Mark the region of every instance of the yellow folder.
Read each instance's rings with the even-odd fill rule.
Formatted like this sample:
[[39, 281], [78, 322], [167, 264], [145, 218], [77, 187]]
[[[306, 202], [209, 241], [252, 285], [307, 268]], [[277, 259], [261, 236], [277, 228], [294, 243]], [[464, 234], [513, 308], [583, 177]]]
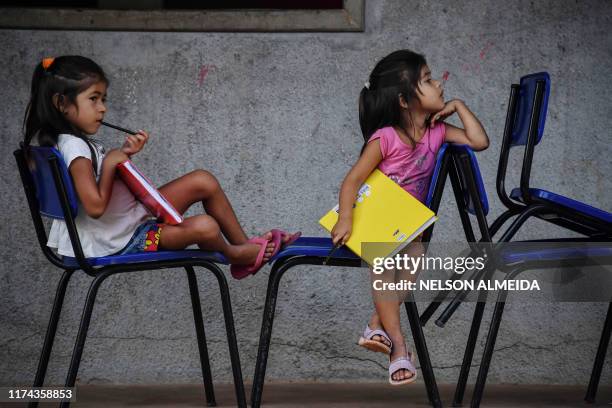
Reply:
[[[369, 264], [373, 264], [375, 257], [391, 257], [397, 253], [438, 219], [431, 210], [385, 175], [380, 170], [376, 169], [369, 176], [359, 190], [353, 209], [353, 220], [352, 233], [346, 244], [351, 250]], [[320, 219], [319, 223], [330, 232], [338, 220], [339, 205], [337, 205]]]

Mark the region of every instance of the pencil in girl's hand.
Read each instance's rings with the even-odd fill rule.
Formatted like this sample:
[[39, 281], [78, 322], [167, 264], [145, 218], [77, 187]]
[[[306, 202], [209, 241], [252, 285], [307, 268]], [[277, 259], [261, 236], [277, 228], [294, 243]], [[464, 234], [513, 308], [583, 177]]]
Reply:
[[134, 135], [136, 135], [138, 132], [131, 130], [115, 125], [102, 121], [100, 121], [102, 125], [118, 130], [122, 132]]
[[323, 260], [323, 265], [327, 265], [333, 254], [342, 246], [342, 242], [340, 240], [339, 242], [334, 245], [334, 246], [328, 254], [324, 261]]

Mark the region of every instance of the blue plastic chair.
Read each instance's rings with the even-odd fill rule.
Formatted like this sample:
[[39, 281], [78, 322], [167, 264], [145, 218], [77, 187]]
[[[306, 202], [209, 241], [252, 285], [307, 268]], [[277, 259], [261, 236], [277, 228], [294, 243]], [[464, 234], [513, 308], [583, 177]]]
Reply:
[[[89, 289], [73, 352], [65, 386], [70, 387], [74, 386], [97, 293], [102, 282], [111, 275], [130, 272], [170, 268], [184, 268], [187, 273], [207, 404], [211, 406], [216, 405], [209, 359], [204, 329], [199, 293], [194, 267], [201, 267], [213, 273], [219, 284], [238, 407], [246, 407], [246, 402], [228, 285], [223, 273], [216, 263], [227, 263], [221, 254], [194, 250], [164, 251], [93, 258], [84, 257], [74, 220], [78, 210], [77, 198], [68, 171], [60, 153], [56, 149], [48, 147], [22, 147], [14, 152], [39, 243], [45, 257], [54, 265], [65, 270], [58, 286], [33, 387], [39, 387], [43, 385], [67, 286], [70, 278], [75, 271], [81, 270], [94, 278]], [[60, 257], [46, 245], [47, 237], [41, 216], [65, 220], [69, 233], [75, 257]], [[31, 402], [30, 407], [36, 407], [39, 402]], [[62, 407], [67, 407], [70, 402], [62, 402]]]
[[[592, 206], [547, 190], [530, 187], [530, 178], [535, 146], [539, 144], [543, 136], [550, 91], [550, 78], [547, 72], [539, 72], [522, 77], [519, 84], [512, 84], [498, 170], [496, 187], [500, 199], [507, 208], [508, 217], [523, 212], [532, 205], [539, 204], [546, 206], [535, 215], [539, 218], [595, 239], [608, 239], [612, 237], [612, 214]], [[508, 197], [505, 187], [505, 180], [509, 155], [512, 147], [525, 146], [519, 187], [514, 188]]]
[[[562, 264], [575, 263], [582, 266], [590, 264], [603, 265], [612, 265], [612, 243], [596, 247], [576, 246], [576, 242], [594, 242], [594, 237], [579, 239], [574, 238], [547, 240], [543, 242], [556, 241], [548, 248], [539, 244], [536, 248], [528, 246], [522, 248], [514, 246], [504, 246], [530, 217], [536, 216], [549, 209], [548, 203], [536, 203], [529, 206], [519, 214], [492, 249], [497, 263], [490, 268], [484, 268], [482, 277], [489, 278], [496, 268], [506, 273], [506, 279], [513, 279], [519, 274], [527, 270], [554, 267]], [[464, 193], [455, 195], [464, 198], [457, 201], [461, 213], [468, 214], [470, 206], [475, 209], [479, 228], [493, 236], [487, 223], [485, 209], [487, 201], [486, 193], [475, 154], [468, 146], [453, 145], [451, 156], [457, 173], [450, 172], [453, 189], [460, 190]], [[500, 290], [493, 315], [471, 403], [472, 408], [480, 405], [498, 331], [501, 322], [504, 305], [507, 298], [507, 292]], [[485, 296], [480, 296], [476, 307], [453, 402], [455, 406], [461, 406], [485, 305]], [[610, 302], [585, 400], [590, 402], [594, 401], [612, 329], [612, 302]], [[538, 241], [523, 241], [528, 243]], [[471, 223], [467, 228], [471, 229]]]
[[[251, 396], [251, 407], [256, 408], [260, 406], [262, 396], [277, 298], [280, 281], [285, 272], [298, 265], [323, 265], [324, 261], [334, 246], [330, 237], [301, 237], [296, 242], [279, 253], [274, 259], [269, 278], [263, 316], [254, 378]], [[432, 405], [436, 407], [441, 407], [441, 402], [426, 343], [419, 319], [418, 309], [412, 298], [408, 298], [405, 305], [414, 341], [429, 399]], [[443, 144], [438, 154], [426, 203], [434, 212], [438, 211], [448, 171], [448, 165], [447, 144]], [[335, 252], [326, 265], [331, 266], [362, 267], [362, 260], [344, 246]], [[423, 233], [422, 242], [430, 241], [433, 229], [433, 225]]]

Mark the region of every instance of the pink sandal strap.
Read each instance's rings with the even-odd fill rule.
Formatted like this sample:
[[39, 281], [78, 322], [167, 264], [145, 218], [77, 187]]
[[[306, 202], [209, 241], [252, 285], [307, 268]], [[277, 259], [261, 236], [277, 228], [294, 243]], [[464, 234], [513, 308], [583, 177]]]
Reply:
[[389, 364], [389, 376], [391, 376], [398, 371], [403, 369], [409, 371], [415, 375], [416, 375], [416, 368], [409, 357], [401, 357]]
[[[279, 229], [273, 229], [272, 232], [273, 234], [276, 233], [280, 234], [281, 238], [281, 249], [283, 249], [292, 244], [301, 236], [301, 231], [299, 231], [293, 234], [291, 234], [283, 230]], [[283, 237], [284, 238], [288, 236], [289, 238], [286, 242], [282, 242]]]
[[252, 266], [248, 267], [249, 272], [253, 273], [252, 272], [260, 269], [263, 263], [263, 259], [265, 255], [265, 251], [268, 244], [270, 240], [260, 237], [256, 237], [249, 240], [248, 242], [261, 245], [255, 262]]
[[251, 265], [231, 265], [230, 269], [232, 276], [236, 279], [242, 279], [252, 274], [255, 274], [263, 265], [263, 259], [265, 255], [265, 251], [268, 244], [270, 241], [262, 237], [253, 237], [246, 242], [261, 245], [260, 249], [257, 255], [255, 262]]
[[366, 325], [366, 328], [365, 328], [363, 337], [368, 340], [372, 340], [375, 335], [378, 335], [384, 338], [389, 342], [389, 346], [392, 350], [393, 344], [389, 336], [384, 330], [380, 329], [373, 329], [375, 330], [370, 329], [369, 325]]

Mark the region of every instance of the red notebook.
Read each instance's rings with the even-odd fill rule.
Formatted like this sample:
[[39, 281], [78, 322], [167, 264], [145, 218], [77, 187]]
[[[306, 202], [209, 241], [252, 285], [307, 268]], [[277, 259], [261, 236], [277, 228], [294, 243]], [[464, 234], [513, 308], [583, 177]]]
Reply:
[[117, 172], [120, 178], [139, 201], [156, 217], [164, 223], [171, 225], [179, 224], [183, 221], [183, 217], [172, 205], [135, 166], [132, 162], [128, 160], [117, 165]]

